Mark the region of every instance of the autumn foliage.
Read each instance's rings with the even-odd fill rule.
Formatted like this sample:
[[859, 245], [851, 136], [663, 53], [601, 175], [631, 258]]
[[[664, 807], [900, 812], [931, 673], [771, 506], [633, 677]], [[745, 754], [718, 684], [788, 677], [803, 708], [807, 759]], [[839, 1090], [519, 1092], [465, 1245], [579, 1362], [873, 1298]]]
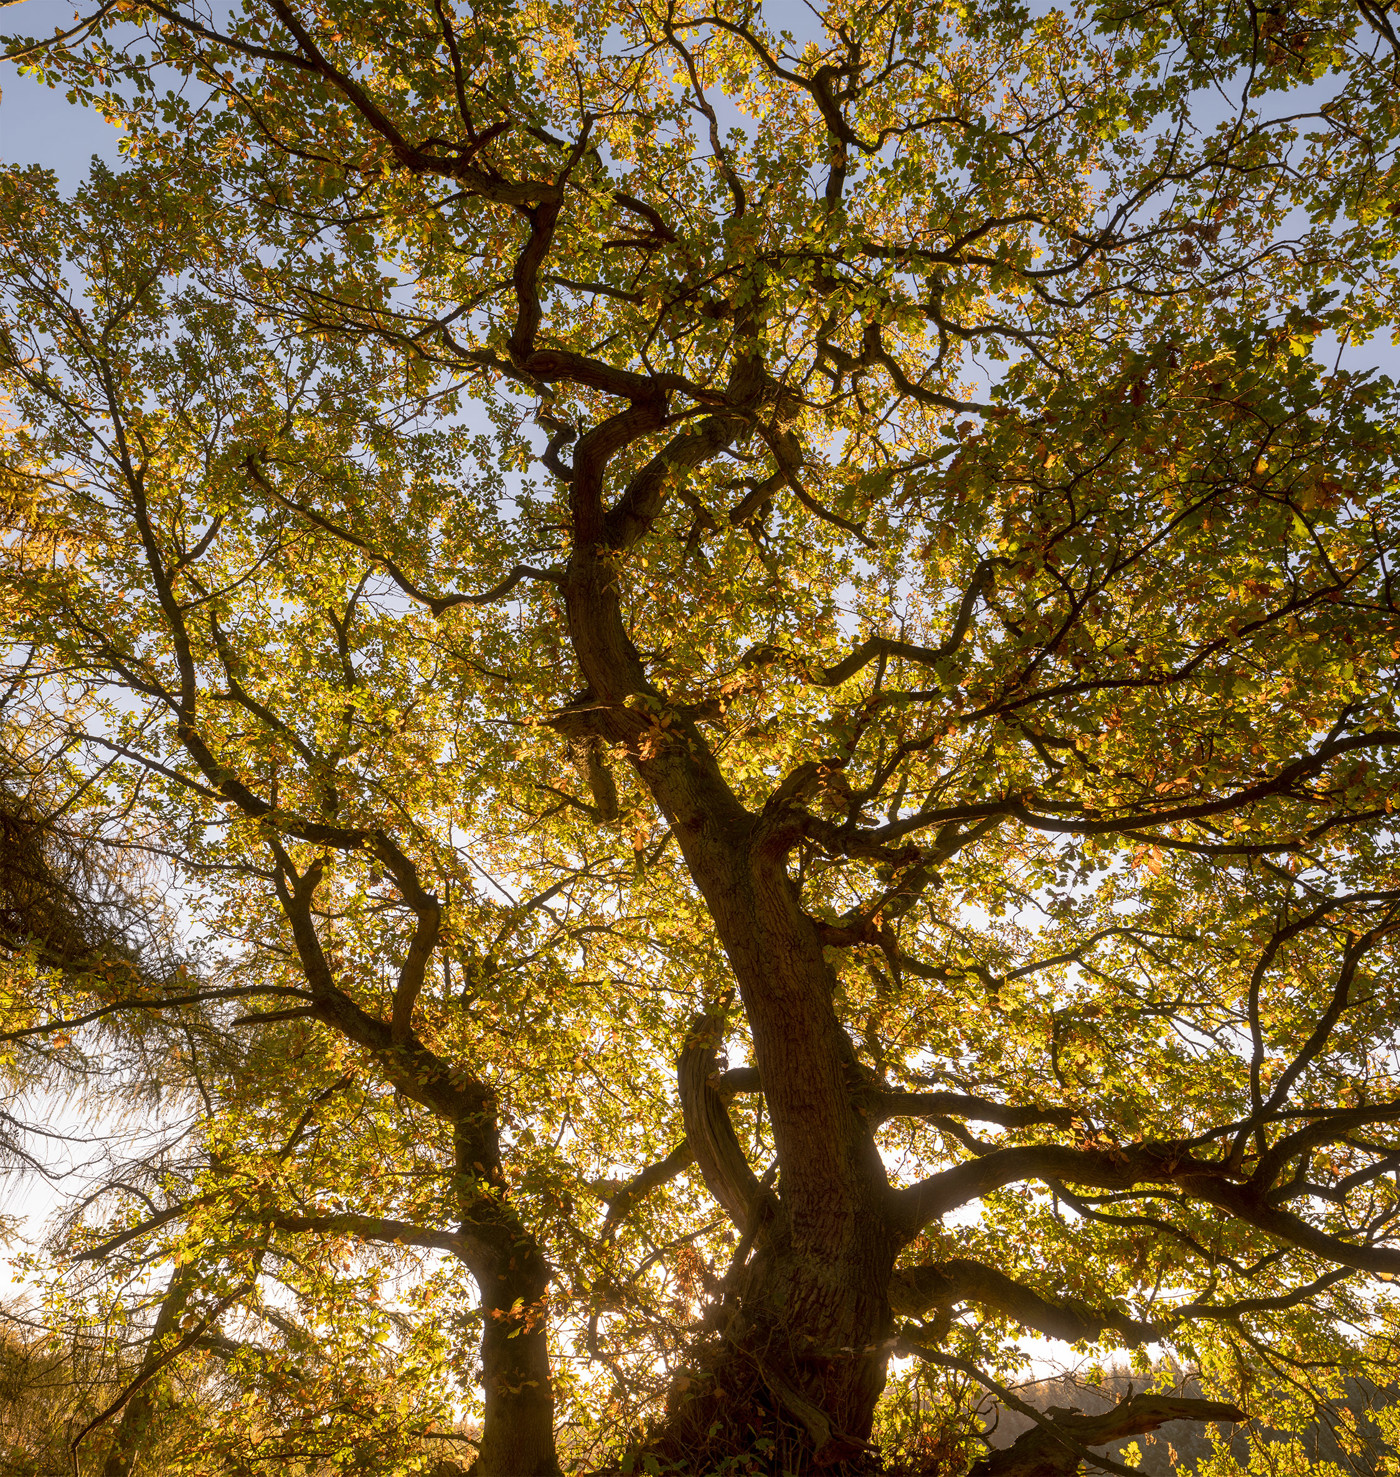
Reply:
[[[1294, 1432], [1331, 1409], [1342, 1450], [1363, 1440], [1336, 1399], [1394, 1368], [1400, 1264], [1400, 877], [1396, 858], [1397, 391], [1374, 366], [1395, 323], [1400, 47], [1385, 6], [1367, 0], [1031, 7], [918, 0], [692, 4], [677, 0], [246, 0], [241, 9], [118, 0], [10, 53], [123, 128], [126, 163], [66, 192], [38, 168], [0, 175], [5, 814], [29, 860], [3, 869], [3, 1068], [18, 1093], [8, 1152], [44, 1158], [22, 1104], [44, 1090], [116, 1119], [34, 1253], [28, 1349], [82, 1349], [88, 1394], [65, 1407], [64, 1457], [84, 1473], [254, 1473], [1064, 1473], [1115, 1463], [1101, 1448], [1189, 1418], [1221, 1435], [1212, 1473], [1238, 1471], [1239, 1434]], [[1065, 1341], [1087, 1361], [1137, 1360], [1138, 1384], [1111, 1413], [1043, 1413], [1011, 1452], [987, 1453], [977, 1412], [987, 1398], [1015, 1410], [1030, 1337]]]

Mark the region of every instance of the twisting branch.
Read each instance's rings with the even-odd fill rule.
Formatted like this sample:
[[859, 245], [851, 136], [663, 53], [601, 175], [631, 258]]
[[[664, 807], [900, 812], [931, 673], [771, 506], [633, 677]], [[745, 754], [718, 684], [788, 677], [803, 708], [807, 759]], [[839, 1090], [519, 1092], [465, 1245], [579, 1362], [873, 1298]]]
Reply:
[[961, 598], [953, 625], [944, 641], [936, 647], [927, 647], [883, 636], [871, 636], [835, 665], [813, 674], [809, 680], [824, 686], [837, 686], [847, 681], [872, 661], [880, 658], [905, 660], [928, 666], [934, 665], [952, 655], [960, 648], [970, 627], [976, 602], [987, 588], [996, 561], [988, 559], [978, 563]]
[[1137, 1477], [1133, 1468], [1092, 1450], [1089, 1446], [1109, 1444], [1133, 1434], [1145, 1434], [1172, 1420], [1213, 1421], [1236, 1424], [1248, 1418], [1240, 1408], [1228, 1403], [1157, 1394], [1129, 1395], [1112, 1410], [1100, 1416], [1086, 1416], [1077, 1411], [1057, 1410], [1047, 1414], [1038, 1410], [969, 1360], [926, 1348], [908, 1333], [898, 1343], [897, 1350], [966, 1374], [994, 1394], [1007, 1407], [1029, 1418], [1034, 1425], [1009, 1448], [991, 1453], [975, 1465], [968, 1477], [1072, 1477], [1083, 1460], [1092, 1467], [1127, 1477]]
[[1084, 1185], [1110, 1190], [1131, 1190], [1152, 1184], [1177, 1185], [1196, 1199], [1217, 1206], [1242, 1222], [1337, 1265], [1389, 1276], [1400, 1275], [1400, 1248], [1347, 1241], [1323, 1231], [1302, 1218], [1271, 1204], [1266, 1194], [1258, 1187], [1233, 1181], [1220, 1163], [1197, 1158], [1177, 1143], [1145, 1143], [1104, 1149], [1046, 1145], [996, 1149], [934, 1174], [896, 1194], [894, 1214], [910, 1240], [922, 1225], [994, 1190], [1025, 1180]]
[[680, 1098], [687, 1142], [711, 1193], [743, 1233], [750, 1228], [766, 1199], [759, 1181], [745, 1157], [719, 1092], [711, 1081], [717, 1043], [723, 1029], [724, 1011], [703, 1012], [691, 1022], [677, 1065]]
[[918, 1317], [935, 1307], [942, 1308], [967, 1300], [1015, 1319], [1024, 1327], [1067, 1342], [1094, 1341], [1110, 1330], [1119, 1334], [1131, 1347], [1159, 1340], [1165, 1335], [1161, 1326], [1132, 1319], [1113, 1309], [1097, 1309], [1079, 1299], [1051, 1300], [989, 1266], [966, 1258], [952, 1258], [940, 1262], [897, 1269], [890, 1284], [891, 1309], [906, 1317]]
[[482, 592], [435, 595], [425, 590], [406, 574], [392, 558], [376, 550], [366, 541], [338, 524], [319, 511], [289, 498], [265, 475], [254, 456], [250, 456], [243, 462], [248, 475], [275, 502], [347, 545], [359, 551], [385, 571], [403, 593], [438, 616], [461, 605], [479, 606], [490, 604], [507, 597], [525, 580], [535, 580], [558, 585], [563, 577], [558, 571], [517, 564], [494, 586]]
[[[681, 1173], [696, 1161], [695, 1151], [688, 1137], [662, 1159], [647, 1166], [619, 1187], [600, 1186], [608, 1205], [604, 1228], [615, 1227], [646, 1196]], [[711, 1079], [710, 1084], [722, 1103], [740, 1092], [761, 1090], [756, 1068], [733, 1068]]]

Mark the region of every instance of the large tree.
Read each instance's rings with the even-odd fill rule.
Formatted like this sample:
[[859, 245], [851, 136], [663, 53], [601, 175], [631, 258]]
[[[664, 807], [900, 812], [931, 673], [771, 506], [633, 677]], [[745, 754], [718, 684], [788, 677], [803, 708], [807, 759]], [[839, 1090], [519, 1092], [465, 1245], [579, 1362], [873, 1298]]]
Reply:
[[[964, 1382], [1001, 1392], [1021, 1359], [1015, 1329], [1103, 1349], [1165, 1347], [1221, 1397], [1137, 1396], [1111, 1417], [1051, 1419], [992, 1470], [1070, 1472], [1098, 1446], [1179, 1418], [1289, 1421], [1290, 1402], [1391, 1360], [1400, 1254], [1395, 695], [1396, 395], [1366, 347], [1394, 322], [1400, 47], [1384, 4], [1336, 0], [1287, 5], [743, 4], [248, 0], [240, 11], [118, 0], [17, 55], [124, 125], [129, 163], [65, 199], [39, 170], [4, 176], [7, 565], [16, 664], [7, 702], [52, 740], [54, 814], [93, 815], [166, 871], [200, 951], [174, 975], [14, 951], [14, 1037], [100, 1072], [105, 1042], [142, 1041], [189, 1112], [178, 1140], [111, 1172], [68, 1221], [68, 1314], [135, 1321], [147, 1349], [120, 1399], [72, 1441], [125, 1473], [153, 1420], [179, 1421], [178, 1370], [226, 1408], [190, 1461], [403, 1470], [480, 1385], [479, 1477], [554, 1473], [560, 1465], [869, 1471], [885, 1438], [933, 1472], [972, 1462]], [[380, 1278], [420, 1254], [392, 1309]]]

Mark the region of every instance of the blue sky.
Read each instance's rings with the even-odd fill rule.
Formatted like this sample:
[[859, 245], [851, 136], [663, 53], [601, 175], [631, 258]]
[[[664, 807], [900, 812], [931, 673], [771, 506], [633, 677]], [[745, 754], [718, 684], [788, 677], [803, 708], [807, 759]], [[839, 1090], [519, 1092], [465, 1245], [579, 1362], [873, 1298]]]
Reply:
[[[46, 88], [31, 77], [21, 75], [13, 64], [0, 61], [0, 161], [22, 164], [38, 163], [56, 170], [64, 184], [71, 187], [83, 177], [94, 152], [109, 162], [117, 162], [119, 132], [94, 112], [69, 104], [62, 90]], [[0, 30], [10, 34], [43, 35], [72, 24], [74, 13], [73, 0], [23, 0], [7, 5], [0, 14]]]

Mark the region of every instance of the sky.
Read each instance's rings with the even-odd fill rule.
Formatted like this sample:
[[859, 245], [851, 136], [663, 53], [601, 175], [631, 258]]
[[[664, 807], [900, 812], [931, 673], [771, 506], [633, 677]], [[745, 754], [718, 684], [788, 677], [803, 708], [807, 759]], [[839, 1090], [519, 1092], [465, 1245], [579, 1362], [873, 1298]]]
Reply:
[[[0, 62], [0, 161], [11, 164], [39, 164], [56, 170], [65, 187], [72, 187], [84, 176], [93, 153], [114, 165], [118, 160], [119, 131], [95, 113], [68, 103], [63, 90], [49, 88], [24, 75], [10, 62]], [[71, 0], [19, 0], [0, 11], [0, 30], [6, 33], [40, 36], [72, 24], [75, 9]]]

